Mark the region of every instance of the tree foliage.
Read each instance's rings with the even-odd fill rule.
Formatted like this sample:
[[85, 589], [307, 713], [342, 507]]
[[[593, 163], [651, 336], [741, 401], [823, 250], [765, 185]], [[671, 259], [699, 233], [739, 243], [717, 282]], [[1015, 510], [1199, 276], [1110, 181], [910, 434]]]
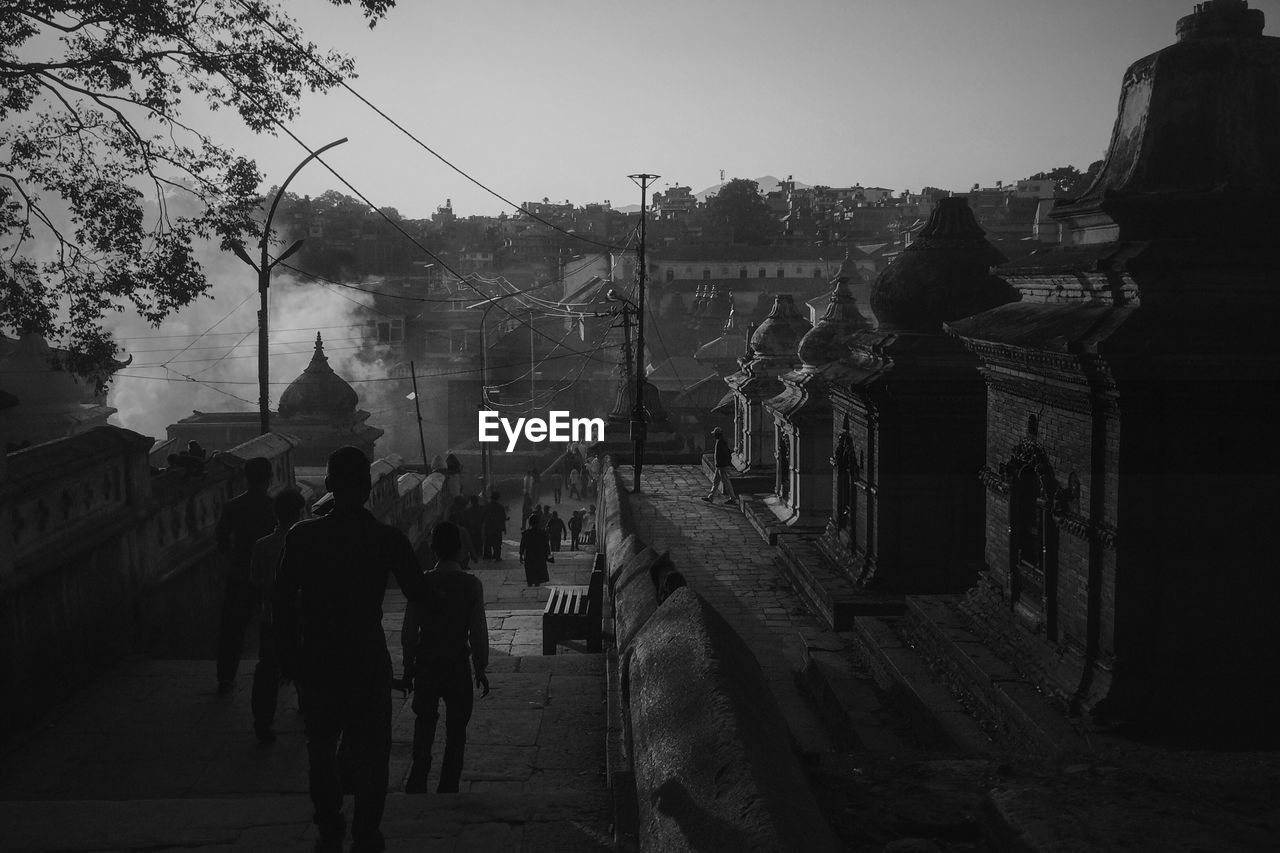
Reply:
[[1076, 198], [1083, 194], [1090, 186], [1101, 168], [1103, 161], [1099, 160], [1092, 163], [1085, 172], [1081, 172], [1078, 168], [1070, 165], [1057, 167], [1046, 172], [1039, 172], [1030, 176], [1029, 180], [1053, 180], [1056, 188], [1065, 198]]
[[[71, 350], [73, 368], [86, 373], [105, 363], [117, 350], [102, 326], [107, 312], [132, 309], [154, 324], [207, 291], [209, 285], [194, 250], [201, 240], [216, 240], [225, 248], [252, 235], [260, 175], [254, 163], [230, 150], [212, 135], [184, 121], [184, 102], [194, 98], [213, 110], [233, 110], [253, 131], [266, 131], [295, 117], [303, 90], [324, 91], [354, 73], [350, 59], [307, 42], [294, 21], [271, 0], [0, 0], [0, 327], [41, 333]], [[394, 0], [355, 0], [372, 27], [394, 4]], [[353, 0], [328, 0], [335, 6], [351, 5]]]
[[781, 228], [759, 191], [758, 183], [753, 180], [734, 178], [721, 187], [720, 192], [706, 201], [706, 210], [715, 223], [732, 227], [734, 242], [755, 245], [766, 244], [780, 235]]

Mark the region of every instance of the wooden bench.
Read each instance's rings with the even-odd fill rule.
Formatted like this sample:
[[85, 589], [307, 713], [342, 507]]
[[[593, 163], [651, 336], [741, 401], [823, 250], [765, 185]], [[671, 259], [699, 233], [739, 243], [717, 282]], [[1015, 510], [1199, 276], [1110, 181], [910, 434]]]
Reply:
[[604, 555], [597, 555], [593, 564], [593, 568], [588, 585], [566, 585], [549, 587], [550, 594], [542, 617], [543, 655], [555, 655], [559, 640], [586, 639], [588, 652], [600, 652], [602, 648], [602, 606], [604, 575]]

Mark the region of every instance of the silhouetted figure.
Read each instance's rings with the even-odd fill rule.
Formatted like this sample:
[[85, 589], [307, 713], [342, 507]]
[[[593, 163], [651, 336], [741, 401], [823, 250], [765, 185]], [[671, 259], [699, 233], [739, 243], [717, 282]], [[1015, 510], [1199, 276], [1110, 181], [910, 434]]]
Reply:
[[460, 495], [452, 499], [449, 512], [446, 520], [458, 527], [464, 550], [459, 560], [463, 570], [468, 570], [474, 545], [465, 526], [466, 515], [468, 507], [466, 498]]
[[254, 457], [244, 463], [247, 490], [225, 504], [215, 530], [218, 551], [228, 555], [228, 569], [217, 646], [217, 676], [219, 693], [228, 693], [233, 689], [248, 624], [260, 607], [260, 595], [249, 580], [250, 562], [253, 547], [257, 540], [271, 533], [277, 524], [269, 489], [272, 473], [270, 461], [263, 457]]
[[571, 469], [569, 476], [569, 497], [572, 499], [582, 499], [583, 495], [581, 488], [582, 476], [579, 468], [575, 467]]
[[469, 504], [465, 513], [465, 526], [472, 543], [472, 558], [478, 562], [482, 557], [483, 543], [483, 527], [484, 511], [478, 495], [472, 495], [469, 499]]
[[570, 536], [570, 551], [577, 551], [583, 524], [582, 515], [580, 510], [575, 510], [572, 515], [568, 523], [568, 528]]
[[490, 503], [484, 507], [483, 526], [484, 558], [501, 561], [502, 537], [506, 530], [508, 516], [505, 508], [502, 504], [499, 491], [494, 491], [491, 495]]
[[519, 557], [525, 568], [527, 586], [536, 586], [549, 580], [547, 564], [551, 556], [550, 548], [545, 532], [540, 528], [541, 518], [538, 514], [531, 514], [528, 520], [528, 527], [522, 534], [519, 546]]
[[564, 483], [564, 476], [558, 471], [551, 473], [550, 482], [553, 494], [553, 504], [557, 505], [561, 503]]
[[716, 470], [709, 493], [703, 497], [703, 501], [710, 502], [714, 500], [716, 486], [720, 485], [727, 505], [737, 503], [736, 495], [730, 477], [732, 469], [731, 451], [723, 435], [721, 428], [717, 427], [712, 430], [712, 434], [715, 438], [714, 455], [714, 463]]
[[287, 533], [273, 597], [274, 625], [284, 679], [300, 683], [310, 762], [310, 792], [319, 833], [316, 850], [341, 851], [346, 829], [337, 754], [340, 735], [350, 757], [355, 805], [352, 825], [353, 851], [382, 851], [385, 846], [380, 827], [386, 796], [391, 739], [391, 662], [382, 625], [382, 603], [390, 573], [411, 601], [434, 595], [403, 532], [379, 522], [363, 505], [372, 491], [369, 460], [359, 449], [347, 446], [330, 455], [325, 484], [335, 500], [330, 514], [298, 523]]
[[186, 454], [194, 458], [203, 459], [207, 459], [207, 453], [204, 448], [200, 445], [198, 441], [192, 440], [188, 442]]
[[453, 452], [449, 450], [444, 459], [444, 470], [446, 478], [444, 492], [451, 500], [462, 495], [462, 465]]
[[193, 456], [186, 452], [171, 454], [167, 457], [167, 464], [170, 469], [182, 471], [186, 476], [191, 477], [203, 476], [205, 472], [206, 458]]
[[256, 541], [251, 552], [249, 579], [260, 597], [259, 659], [254, 671], [251, 702], [255, 733], [260, 741], [267, 743], [276, 740], [273, 727], [277, 705], [280, 677], [280, 665], [273, 634], [271, 605], [277, 570], [286, 533], [301, 517], [306, 502], [300, 491], [291, 487], [282, 490], [274, 497], [273, 504], [276, 527], [272, 533]]
[[427, 575], [431, 585], [442, 597], [407, 604], [401, 636], [406, 679], [414, 692], [413, 709], [416, 715], [412, 753], [413, 760], [405, 787], [406, 793], [425, 793], [432, 760], [432, 745], [439, 716], [439, 704], [443, 700], [445, 707], [445, 745], [437, 794], [458, 792], [466, 741], [466, 730], [473, 708], [472, 678], [485, 696], [490, 690], [486, 674], [489, 652], [482, 582], [462, 568], [459, 559], [465, 552], [460, 527], [445, 521], [434, 528], [430, 547], [440, 562]]
[[558, 512], [553, 510], [550, 515], [550, 519], [547, 525], [547, 534], [552, 553], [561, 551], [561, 543], [566, 533], [566, 527], [562, 519], [559, 517]]

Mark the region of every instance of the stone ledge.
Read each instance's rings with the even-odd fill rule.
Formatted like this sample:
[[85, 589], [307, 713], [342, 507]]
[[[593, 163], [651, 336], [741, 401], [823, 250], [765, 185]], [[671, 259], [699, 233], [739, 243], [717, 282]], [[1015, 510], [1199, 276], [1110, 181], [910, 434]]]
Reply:
[[974, 708], [1000, 736], [1039, 753], [1053, 756], [1088, 751], [1088, 745], [1082, 736], [1035, 685], [985, 645], [955, 608], [961, 597], [952, 595], [908, 596], [904, 629], [916, 642], [921, 655], [928, 659], [944, 680], [961, 694], [972, 698]]
[[846, 631], [852, 628], [855, 617], [859, 615], [895, 615], [901, 613], [903, 606], [903, 597], [899, 595], [870, 593], [858, 589], [818, 547], [816, 538], [797, 534], [781, 534], [777, 538], [778, 555], [777, 560], [784, 573], [813, 612], [834, 631]]
[[937, 681], [925, 660], [905, 644], [887, 621], [871, 616], [858, 616], [853, 630], [858, 641], [858, 651], [872, 672], [877, 684], [888, 692], [899, 711], [911, 721], [926, 742], [932, 741], [943, 746], [949, 745], [965, 754], [985, 754], [994, 750], [992, 741], [947, 687]]
[[770, 501], [777, 499], [772, 495], [743, 494], [739, 502], [746, 518], [769, 545], [777, 545], [778, 536], [782, 534], [820, 534], [825, 530], [826, 520], [806, 522], [802, 520], [788, 523], [779, 518]]
[[677, 589], [648, 620], [633, 646], [627, 670], [642, 851], [687, 851], [719, 849], [797, 851], [834, 851], [839, 847], [815, 801], [796, 756], [782, 714], [757, 663], [744, 642], [711, 606], [688, 587]]

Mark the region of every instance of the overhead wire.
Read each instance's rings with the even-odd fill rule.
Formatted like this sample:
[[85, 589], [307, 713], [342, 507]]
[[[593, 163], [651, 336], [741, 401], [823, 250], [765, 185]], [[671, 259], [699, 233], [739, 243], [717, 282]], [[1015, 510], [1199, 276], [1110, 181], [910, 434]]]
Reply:
[[461, 176], [502, 202], [552, 229], [582, 242], [611, 250], [618, 250], [617, 246], [589, 238], [563, 228], [537, 215], [521, 205], [517, 204], [486, 185], [432, 148], [357, 91], [340, 75], [330, 69], [308, 50], [284, 32], [268, 17], [258, 12], [242, 0], [234, 0], [243, 8], [257, 18], [312, 64], [329, 76], [335, 82], [420, 147]]

